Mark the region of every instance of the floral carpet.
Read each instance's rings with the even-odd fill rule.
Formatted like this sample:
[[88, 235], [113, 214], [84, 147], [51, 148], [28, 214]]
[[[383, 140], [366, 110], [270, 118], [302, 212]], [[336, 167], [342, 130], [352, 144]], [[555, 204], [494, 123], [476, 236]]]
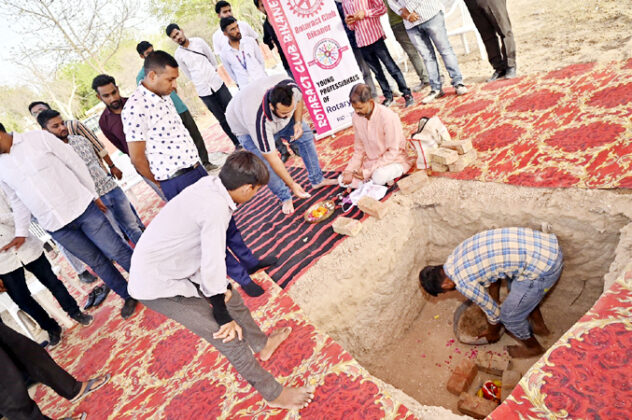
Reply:
[[[96, 321], [88, 327], [76, 326], [64, 332], [62, 343], [50, 353], [57, 362], [81, 380], [105, 372], [113, 373], [110, 383], [78, 404], [70, 404], [45, 386], [37, 385], [35, 398], [46, 415], [56, 417], [87, 411], [90, 419], [195, 419], [199, 418], [250, 419], [304, 418], [309, 419], [412, 419], [417, 417], [336, 343], [313, 327], [292, 300], [263, 272], [257, 278], [267, 290], [262, 297], [245, 299], [255, 319], [265, 332], [290, 324], [294, 331], [270, 361], [262, 364], [285, 385], [316, 385], [315, 400], [299, 413], [268, 408], [257, 393], [234, 370], [223, 357], [208, 344], [170, 320], [145, 308], [125, 322], [118, 314], [123, 301], [112, 294], [102, 306], [92, 311]], [[404, 110], [401, 97], [392, 108], [399, 112], [409, 133], [423, 116], [439, 115], [455, 139], [471, 139], [480, 154], [476, 164], [450, 177], [533, 186], [597, 188], [631, 188], [630, 162], [632, 154], [632, 60], [605, 65], [579, 64], [546, 74], [536, 74], [472, 87], [469, 94], [456, 98], [450, 88], [446, 97], [426, 106], [420, 104]], [[493, 419], [563, 417], [612, 419], [630, 412], [632, 381], [628, 364], [632, 357], [631, 313], [632, 301], [632, 269], [531, 369], [509, 399], [494, 413]], [[352, 153], [353, 135], [349, 129], [317, 142], [323, 170], [341, 170]], [[162, 205], [143, 183], [134, 187], [143, 220], [148, 224]], [[233, 147], [217, 125], [204, 132], [209, 151], [231, 151]], [[302, 166], [300, 159], [292, 159], [291, 165]]]

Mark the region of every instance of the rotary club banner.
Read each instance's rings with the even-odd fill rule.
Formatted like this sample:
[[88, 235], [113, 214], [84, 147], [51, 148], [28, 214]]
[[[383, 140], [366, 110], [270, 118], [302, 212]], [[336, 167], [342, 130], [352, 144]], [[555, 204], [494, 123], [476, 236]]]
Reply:
[[297, 83], [303, 92], [303, 99], [314, 123], [318, 138], [323, 137], [350, 126], [352, 110], [348, 97], [351, 87], [363, 81], [334, 0], [264, 0], [267, 16], [275, 31]]

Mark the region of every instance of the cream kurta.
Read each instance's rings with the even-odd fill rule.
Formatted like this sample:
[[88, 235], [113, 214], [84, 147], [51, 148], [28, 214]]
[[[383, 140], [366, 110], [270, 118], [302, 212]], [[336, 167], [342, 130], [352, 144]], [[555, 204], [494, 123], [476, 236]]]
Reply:
[[402, 164], [404, 174], [410, 169], [414, 159], [408, 156], [406, 152], [406, 141], [398, 114], [384, 106], [376, 103], [372, 114], [369, 120], [354, 113], [352, 119], [355, 136], [353, 156], [344, 171], [352, 171], [361, 170], [365, 180], [370, 178], [376, 169], [390, 164], [397, 163]]

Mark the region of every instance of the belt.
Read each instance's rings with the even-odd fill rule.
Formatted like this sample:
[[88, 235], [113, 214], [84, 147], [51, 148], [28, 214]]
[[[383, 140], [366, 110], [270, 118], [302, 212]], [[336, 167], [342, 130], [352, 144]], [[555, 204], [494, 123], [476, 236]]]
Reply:
[[201, 165], [198, 161], [197, 163], [190, 167], [180, 169], [175, 172], [175, 173], [168, 177], [168, 180], [171, 180], [177, 177], [185, 174], [194, 170]]

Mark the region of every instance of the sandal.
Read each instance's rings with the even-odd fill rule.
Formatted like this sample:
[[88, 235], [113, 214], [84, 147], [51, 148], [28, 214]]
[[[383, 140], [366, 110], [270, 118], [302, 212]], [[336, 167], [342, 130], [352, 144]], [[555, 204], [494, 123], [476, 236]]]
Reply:
[[111, 376], [108, 372], [107, 374], [94, 378], [88, 380], [85, 388], [82, 392], [69, 401], [73, 403], [78, 401], [82, 399], [91, 393], [97, 390], [102, 387], [109, 382]]

